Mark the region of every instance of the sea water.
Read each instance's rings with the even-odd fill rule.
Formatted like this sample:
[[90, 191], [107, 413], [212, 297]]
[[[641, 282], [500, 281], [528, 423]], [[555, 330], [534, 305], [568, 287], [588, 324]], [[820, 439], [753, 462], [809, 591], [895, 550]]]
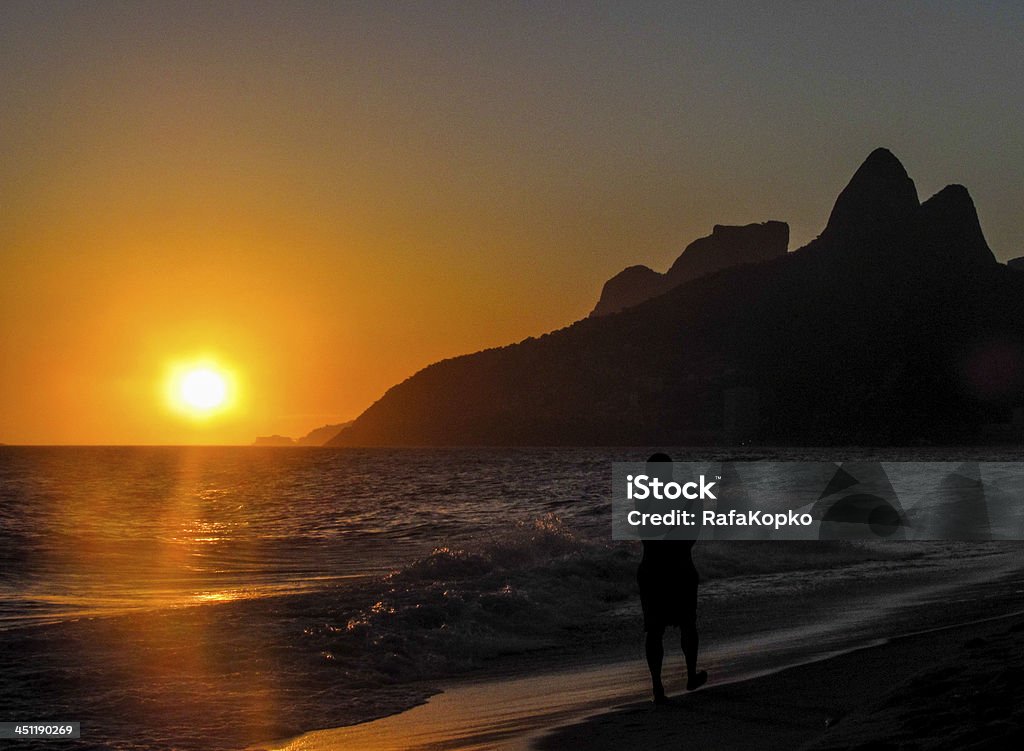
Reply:
[[[439, 679], [534, 655], [599, 654], [638, 629], [639, 611], [635, 601], [636, 544], [610, 540], [611, 462], [645, 459], [648, 449], [352, 449], [213, 447], [0, 447], [0, 721], [81, 720], [81, 748], [230, 748], [315, 728], [358, 722], [411, 706], [429, 696]], [[864, 554], [807, 547], [766, 562], [727, 556], [706, 562], [712, 576], [740, 568], [793, 566], [801, 556], [859, 560]], [[691, 450], [674, 452], [681, 459], [757, 459], [766, 454]], [[993, 452], [903, 452], [905, 458], [990, 458]], [[770, 459], [827, 459], [836, 452], [769, 451]], [[877, 455], [860, 449], [847, 458], [870, 459]]]

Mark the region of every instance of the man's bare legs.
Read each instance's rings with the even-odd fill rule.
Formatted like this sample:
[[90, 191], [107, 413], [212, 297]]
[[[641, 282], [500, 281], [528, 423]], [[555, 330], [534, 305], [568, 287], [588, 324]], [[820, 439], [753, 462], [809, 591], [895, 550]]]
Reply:
[[693, 691], [706, 683], [708, 676], [706, 671], [697, 671], [696, 667], [699, 645], [699, 637], [695, 617], [693, 620], [682, 624], [681, 629], [681, 648], [685, 658], [687, 670], [687, 691]]
[[[655, 704], [670, 703], [666, 696], [661, 677], [664, 652], [663, 643], [664, 627], [647, 629], [645, 643], [645, 650], [647, 662], [650, 671]], [[695, 621], [683, 625], [681, 629], [681, 647], [686, 661], [687, 673], [687, 690], [692, 691], [705, 684], [708, 676], [706, 671], [698, 671], [696, 667], [699, 644], [699, 638]]]
[[645, 651], [647, 662], [651, 675], [655, 703], [666, 703], [666, 697], [661, 677], [664, 650], [663, 645], [664, 627], [658, 628], [649, 628], [646, 633], [645, 646]]

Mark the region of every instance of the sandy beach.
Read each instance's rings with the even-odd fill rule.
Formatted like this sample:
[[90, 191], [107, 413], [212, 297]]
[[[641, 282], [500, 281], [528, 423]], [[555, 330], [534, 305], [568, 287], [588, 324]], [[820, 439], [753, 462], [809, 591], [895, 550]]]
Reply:
[[[817, 610], [786, 599], [774, 610], [765, 608], [748, 637], [734, 632], [722, 640], [707, 632], [701, 662], [712, 673], [711, 685], [690, 695], [681, 690], [681, 661], [667, 638], [666, 685], [678, 706], [654, 707], [648, 700], [648, 678], [642, 658], [593, 663], [539, 675], [509, 675], [455, 683], [417, 708], [372, 722], [311, 732], [295, 738], [254, 746], [269, 751], [331, 751], [359, 749], [446, 749], [681, 748], [794, 748], [812, 743], [814, 748], [857, 748], [871, 742], [916, 738], [923, 748], [955, 748], [1021, 731], [1016, 701], [1024, 658], [1024, 567], [1019, 552], [1010, 548], [964, 563], [964, 570], [952, 579], [940, 571], [890, 572], [869, 595], [852, 586], [824, 588]], [[824, 581], [833, 574], [817, 572]]]
[[1010, 748], [1024, 740], [1024, 612], [1014, 615], [897, 638], [880, 645], [754, 679], [695, 693], [671, 707], [655, 707], [648, 702], [639, 702], [551, 732], [533, 746], [544, 751], [569, 748], [608, 749], [639, 747], [650, 749], [676, 749], [689, 746], [704, 749], [914, 749]]

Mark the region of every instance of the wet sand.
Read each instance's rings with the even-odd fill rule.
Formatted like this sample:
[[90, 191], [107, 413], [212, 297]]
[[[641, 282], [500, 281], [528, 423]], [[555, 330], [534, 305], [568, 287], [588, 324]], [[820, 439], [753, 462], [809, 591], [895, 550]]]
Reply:
[[[989, 738], [1004, 732], [1021, 732], [1016, 706], [1000, 703], [1020, 689], [1024, 634], [1024, 568], [1021, 554], [1009, 548], [1003, 553], [965, 561], [955, 577], [941, 570], [893, 572], [876, 587], [824, 586], [821, 592], [801, 590], [800, 597], [813, 598], [814, 607], [780, 595], [774, 610], [762, 601], [741, 616], [748, 622], [749, 636], [727, 627], [723, 639], [707, 633], [701, 662], [711, 673], [711, 685], [690, 695], [682, 691], [682, 662], [666, 638], [666, 687], [680, 701], [677, 707], [654, 707], [647, 699], [648, 677], [641, 657], [543, 674], [455, 683], [420, 707], [392, 716], [355, 726], [314, 731], [292, 739], [253, 747], [294, 751], [357, 751], [361, 749], [545, 749], [682, 748], [795, 748], [812, 742], [821, 748], [852, 748], [877, 739], [924, 732], [912, 729], [926, 720], [944, 731], [936, 737], [936, 748], [960, 747], [940, 744], [968, 730]], [[989, 696], [999, 685], [1015, 682], [1015, 689]], [[974, 720], [987, 705], [981, 732]], [[825, 581], [833, 572], [816, 572]]]

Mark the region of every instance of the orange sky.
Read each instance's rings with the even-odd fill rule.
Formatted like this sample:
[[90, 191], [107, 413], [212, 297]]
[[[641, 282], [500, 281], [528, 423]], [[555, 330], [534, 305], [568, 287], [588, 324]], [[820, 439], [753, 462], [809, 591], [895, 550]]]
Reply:
[[[1020, 13], [881, 9], [810, 16], [804, 10], [718, 9], [700, 16], [673, 6], [615, 7], [407, 6], [397, 7], [265, 4], [204, 6], [6, 3], [0, 9], [0, 253], [0, 441], [11, 443], [246, 443], [261, 434], [301, 435], [315, 426], [353, 418], [392, 385], [439, 358], [538, 335], [586, 315], [606, 278], [637, 261], [664, 270], [685, 244], [717, 224], [783, 219], [792, 223], [794, 248], [822, 228], [835, 195], [870, 149], [884, 144], [902, 158], [924, 198], [951, 181], [968, 184], [997, 257], [1024, 253], [1019, 216], [1024, 159], [1017, 118], [1024, 108]], [[202, 354], [215, 356], [235, 370], [240, 383], [237, 409], [203, 423], [182, 419], [163, 404], [161, 380], [173, 363]]]

